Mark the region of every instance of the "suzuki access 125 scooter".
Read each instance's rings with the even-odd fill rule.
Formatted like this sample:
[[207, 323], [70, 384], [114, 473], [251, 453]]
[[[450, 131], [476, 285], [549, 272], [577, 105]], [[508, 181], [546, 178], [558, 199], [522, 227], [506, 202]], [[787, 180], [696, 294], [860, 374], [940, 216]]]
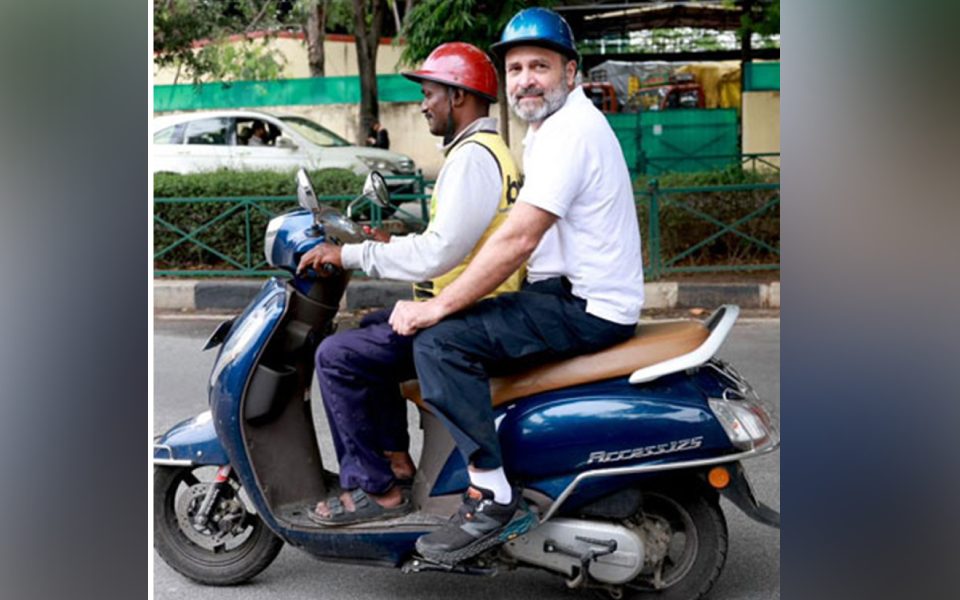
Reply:
[[[598, 588], [613, 597], [699, 598], [719, 577], [727, 551], [726, 522], [718, 501], [722, 495], [757, 521], [779, 528], [779, 514], [755, 500], [740, 461], [777, 449], [780, 430], [771, 412], [734, 368], [714, 356], [738, 317], [737, 306], [723, 306], [705, 320], [639, 325], [636, 337], [618, 346], [491, 381], [496, 423], [507, 473], [521, 484], [534, 528], [458, 565], [435, 564], [415, 554], [415, 539], [443, 524], [457, 509], [468, 482], [466, 467], [448, 432], [420, 401], [415, 381], [403, 385], [406, 397], [419, 404], [424, 445], [411, 492], [416, 511], [393, 520], [331, 528], [319, 527], [306, 516], [311, 506], [336, 488], [336, 476], [322, 466], [310, 398], [314, 348], [329, 334], [350, 274], [344, 272], [295, 274], [300, 257], [319, 242], [348, 243], [364, 239], [360, 227], [333, 209], [320, 207], [305, 172], [297, 174], [301, 209], [272, 219], [266, 232], [265, 251], [269, 264], [291, 272], [290, 280], [270, 279], [241, 315], [220, 325], [206, 347], [221, 346], [209, 380], [209, 410], [172, 428], [154, 442], [155, 546], [161, 557], [179, 573], [204, 584], [229, 585], [252, 578], [270, 564], [285, 542], [323, 559], [396, 567], [411, 573], [435, 570], [467, 574], [490, 574], [523, 566], [545, 569], [563, 577], [571, 588]], [[371, 173], [358, 200], [384, 207], [389, 199], [383, 178]]]

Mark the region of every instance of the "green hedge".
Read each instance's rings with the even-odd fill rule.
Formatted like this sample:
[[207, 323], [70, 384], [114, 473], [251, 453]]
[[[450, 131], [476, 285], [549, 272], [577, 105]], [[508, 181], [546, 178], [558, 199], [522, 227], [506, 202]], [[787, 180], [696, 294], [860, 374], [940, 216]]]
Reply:
[[[285, 172], [261, 171], [241, 171], [219, 170], [211, 172], [182, 175], [162, 172], [154, 175], [154, 196], [167, 198], [172, 197], [224, 197], [247, 196], [273, 196], [296, 195], [295, 171]], [[332, 195], [358, 194], [365, 178], [346, 169], [326, 169], [308, 172], [318, 196]]]
[[[284, 173], [265, 171], [221, 171], [182, 175], [158, 172], [154, 177], [154, 197], [159, 198], [193, 198], [263, 196], [296, 196], [295, 171]], [[296, 200], [288, 202], [255, 202], [223, 219], [197, 236], [198, 240], [242, 264], [247, 265], [247, 212], [250, 220], [252, 267], [262, 260], [262, 242], [267, 223], [271, 217], [297, 207]], [[171, 203], [155, 202], [154, 215], [188, 233], [217, 217], [237, 205], [229, 202], [183, 202]], [[155, 260], [155, 269], [231, 269], [236, 267], [215, 254], [187, 240]], [[309, 172], [317, 196], [355, 195], [360, 192], [364, 178], [344, 169], [328, 169]], [[159, 252], [182, 237], [160, 223], [154, 222], [154, 248]]]

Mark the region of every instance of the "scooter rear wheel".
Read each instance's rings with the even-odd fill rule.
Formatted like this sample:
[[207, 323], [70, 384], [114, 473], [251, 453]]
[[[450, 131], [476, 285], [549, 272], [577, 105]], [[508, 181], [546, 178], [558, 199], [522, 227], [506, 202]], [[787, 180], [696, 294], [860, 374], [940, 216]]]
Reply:
[[205, 526], [196, 526], [192, 521], [216, 473], [216, 467], [169, 467], [157, 466], [154, 473], [154, 547], [169, 566], [186, 577], [206, 585], [220, 586], [237, 584], [251, 579], [271, 564], [283, 546], [283, 541], [270, 530], [254, 511], [249, 500], [244, 497], [239, 482], [232, 478], [217, 499], [210, 512], [211, 518]]
[[701, 598], [708, 593], [718, 578], [724, 566], [728, 549], [728, 536], [726, 522], [716, 496], [712, 497], [697, 489], [680, 488], [669, 490], [645, 491], [641, 508], [629, 522], [644, 538], [647, 551], [647, 563], [642, 573], [625, 587], [627, 597], [635, 599], [692, 600]]

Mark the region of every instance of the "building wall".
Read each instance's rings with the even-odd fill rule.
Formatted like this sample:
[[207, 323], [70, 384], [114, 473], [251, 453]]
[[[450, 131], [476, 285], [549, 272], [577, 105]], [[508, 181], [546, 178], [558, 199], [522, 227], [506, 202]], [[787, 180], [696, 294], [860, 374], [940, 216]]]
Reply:
[[[746, 154], [757, 153], [780, 153], [780, 91], [752, 91], [743, 93], [742, 128], [742, 152]], [[778, 165], [780, 161], [779, 156], [768, 160]]]
[[[286, 60], [280, 78], [289, 79], [310, 77], [305, 40], [301, 34], [283, 33], [267, 41], [267, 47], [278, 51]], [[328, 35], [324, 43], [326, 76], [357, 76], [358, 72], [355, 43], [352, 36], [340, 35]], [[384, 38], [379, 46], [377, 60], [377, 73], [384, 74], [400, 72], [399, 62], [403, 47], [395, 44], [390, 39]], [[176, 77], [176, 68], [168, 67], [162, 69], [154, 68], [154, 85], [173, 84]], [[254, 43], [263, 43], [264, 37], [256, 35]], [[181, 76], [177, 83], [187, 83]], [[243, 43], [239, 40], [233, 43]]]

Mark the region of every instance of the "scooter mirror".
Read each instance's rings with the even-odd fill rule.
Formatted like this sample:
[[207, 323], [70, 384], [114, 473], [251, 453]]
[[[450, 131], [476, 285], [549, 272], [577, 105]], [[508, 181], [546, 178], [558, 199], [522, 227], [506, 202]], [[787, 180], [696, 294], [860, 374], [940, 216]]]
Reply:
[[301, 167], [296, 174], [298, 203], [303, 208], [309, 210], [316, 215], [319, 213], [319, 205], [311, 182], [305, 170]]
[[371, 171], [366, 178], [363, 188], [363, 195], [372, 201], [376, 203], [382, 208], [386, 208], [389, 204], [390, 195], [384, 178], [378, 171]]

